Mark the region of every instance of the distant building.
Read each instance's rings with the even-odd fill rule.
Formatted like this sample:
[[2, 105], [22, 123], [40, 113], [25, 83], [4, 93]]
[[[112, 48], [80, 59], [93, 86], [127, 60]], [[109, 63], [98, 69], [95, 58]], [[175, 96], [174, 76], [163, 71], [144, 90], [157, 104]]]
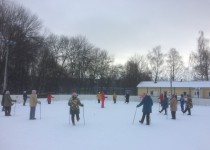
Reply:
[[177, 82], [179, 81], [173, 81], [172, 83], [169, 81], [161, 81], [154, 83], [156, 82], [150, 81], [142, 81], [144, 82], [140, 82], [137, 86], [138, 90], [138, 95], [143, 95], [144, 93], [148, 93], [152, 96], [158, 96], [161, 94], [159, 93], [168, 94], [166, 95], [170, 96], [172, 92], [172, 94], [176, 94], [178, 96], [182, 94], [186, 95], [188, 94], [195, 98], [210, 98], [210, 82], [208, 81], [183, 81]]

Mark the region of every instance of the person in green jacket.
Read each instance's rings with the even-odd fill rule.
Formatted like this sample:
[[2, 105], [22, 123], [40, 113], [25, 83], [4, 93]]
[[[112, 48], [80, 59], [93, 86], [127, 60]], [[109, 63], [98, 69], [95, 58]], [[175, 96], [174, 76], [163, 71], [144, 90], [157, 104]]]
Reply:
[[70, 107], [71, 120], [73, 125], [75, 125], [75, 120], [74, 119], [76, 114], [76, 118], [78, 122], [80, 120], [79, 113], [80, 113], [79, 106], [83, 107], [84, 106], [80, 101], [80, 100], [77, 95], [78, 94], [74, 92], [72, 95], [72, 96], [69, 101], [68, 104]]
[[12, 98], [10, 96], [10, 92], [9, 91], [5, 91], [7, 92], [5, 93], [3, 103], [4, 101], [4, 106], [3, 104], [5, 111], [5, 116], [11, 116], [11, 106], [14, 104], [11, 102], [16, 102], [16, 100], [12, 100]]

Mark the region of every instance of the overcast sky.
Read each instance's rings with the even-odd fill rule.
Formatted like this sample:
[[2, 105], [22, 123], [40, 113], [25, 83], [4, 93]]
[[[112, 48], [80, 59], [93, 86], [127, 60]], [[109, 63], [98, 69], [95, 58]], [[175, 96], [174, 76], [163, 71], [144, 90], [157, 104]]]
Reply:
[[12, 0], [18, 2], [26, 8], [30, 10], [32, 14], [36, 14], [42, 21], [44, 26], [51, 32], [55, 34], [70, 36], [81, 35], [86, 36], [89, 42], [100, 48], [107, 50], [109, 54], [114, 56], [116, 63], [124, 64], [128, 59], [136, 54], [145, 55], [155, 47], [159, 45], [162, 47], [162, 52], [164, 53], [168, 52], [171, 48], [176, 48], [183, 57], [184, 61], [188, 62], [188, 57], [191, 51], [195, 51], [197, 47], [197, 40], [200, 30], [204, 31], [204, 36], [209, 39], [210, 35], [210, 0]]

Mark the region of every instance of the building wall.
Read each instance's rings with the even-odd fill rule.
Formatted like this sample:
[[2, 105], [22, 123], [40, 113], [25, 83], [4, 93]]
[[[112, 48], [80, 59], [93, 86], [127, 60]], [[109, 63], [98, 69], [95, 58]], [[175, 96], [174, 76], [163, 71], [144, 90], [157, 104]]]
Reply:
[[[174, 93], [179, 96], [179, 95], [183, 94], [188, 95], [188, 94], [192, 96], [190, 97], [197, 98], [210, 98], [210, 88], [202, 88], [198, 89], [194, 88], [172, 88], [172, 93]], [[151, 88], [138, 88], [138, 95], [143, 95], [144, 93], [148, 93], [153, 96], [159, 96], [161, 92], [162, 93], [164, 94], [166, 91], [166, 93], [169, 97], [171, 94], [171, 88], [165, 88], [155, 87]]]

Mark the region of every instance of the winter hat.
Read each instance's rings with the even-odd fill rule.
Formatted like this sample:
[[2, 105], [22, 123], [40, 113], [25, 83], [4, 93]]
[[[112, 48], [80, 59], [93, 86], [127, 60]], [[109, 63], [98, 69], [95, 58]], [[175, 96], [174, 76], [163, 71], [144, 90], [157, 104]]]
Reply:
[[77, 93], [75, 92], [73, 92], [72, 95], [73, 97], [77, 97]]
[[6, 94], [10, 94], [10, 91], [6, 91], [5, 95]]
[[36, 94], [36, 90], [32, 90], [32, 94]]

